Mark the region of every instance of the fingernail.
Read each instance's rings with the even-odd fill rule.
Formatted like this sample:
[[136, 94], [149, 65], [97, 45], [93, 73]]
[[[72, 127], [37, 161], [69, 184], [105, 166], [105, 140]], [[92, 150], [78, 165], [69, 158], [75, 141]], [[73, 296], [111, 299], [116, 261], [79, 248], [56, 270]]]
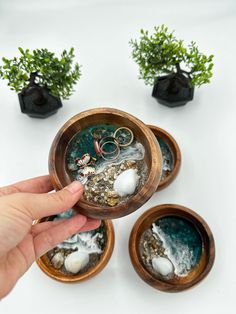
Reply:
[[73, 182], [66, 187], [66, 188], [69, 192], [73, 193], [73, 194], [78, 192], [78, 191], [82, 189], [83, 186], [82, 185], [79, 181], [73, 181]]

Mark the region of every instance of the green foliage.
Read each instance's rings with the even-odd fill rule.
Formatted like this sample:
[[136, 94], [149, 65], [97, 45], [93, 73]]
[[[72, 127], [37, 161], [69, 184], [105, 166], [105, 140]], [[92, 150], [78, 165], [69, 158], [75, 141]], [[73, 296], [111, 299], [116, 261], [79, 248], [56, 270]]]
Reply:
[[57, 58], [54, 53], [49, 51], [46, 49], [37, 49], [32, 51], [32, 54], [28, 49], [24, 50], [20, 46], [19, 50], [22, 55], [18, 58], [14, 57], [13, 59], [2, 58], [3, 64], [0, 68], [0, 77], [7, 80], [10, 87], [18, 93], [29, 84], [30, 74], [34, 72], [38, 73], [37, 84], [47, 87], [53, 95], [67, 99], [72, 94], [74, 85], [79, 79], [81, 75], [79, 63], [73, 65], [74, 53], [74, 48], [72, 48], [68, 51], [64, 50], [62, 53], [60, 58]]
[[[161, 25], [163, 26], [155, 26], [153, 35], [149, 35], [148, 31], [141, 30], [140, 40], [131, 40], [130, 45], [132, 48], [132, 56], [139, 66], [140, 74], [140, 78], [144, 80], [146, 84], [153, 85], [158, 77], [158, 76], [171, 73], [185, 73], [191, 80], [192, 85], [199, 86], [206, 83], [209, 83], [212, 76], [213, 63], [212, 62], [214, 55], [207, 56], [199, 52], [195, 42], [191, 42], [186, 48], [184, 45], [183, 40], [179, 40], [174, 36], [174, 32], [169, 32], [167, 26]], [[180, 68], [184, 65], [184, 69]]]

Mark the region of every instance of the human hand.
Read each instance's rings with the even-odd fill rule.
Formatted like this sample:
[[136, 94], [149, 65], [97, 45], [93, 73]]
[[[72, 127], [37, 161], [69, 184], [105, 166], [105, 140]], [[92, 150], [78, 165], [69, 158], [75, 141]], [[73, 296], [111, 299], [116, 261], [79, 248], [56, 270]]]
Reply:
[[78, 232], [87, 231], [97, 228], [100, 224], [100, 220], [91, 219], [79, 214], [69, 219], [64, 219], [57, 221], [48, 221], [37, 224], [33, 224], [34, 220], [49, 216], [58, 214], [72, 207], [79, 199], [83, 192], [83, 186], [77, 180], [59, 192], [47, 193], [53, 189], [48, 175], [39, 177], [17, 183], [6, 187], [0, 188], [0, 298], [6, 296], [11, 290], [19, 278], [24, 274], [34, 261], [61, 242]]

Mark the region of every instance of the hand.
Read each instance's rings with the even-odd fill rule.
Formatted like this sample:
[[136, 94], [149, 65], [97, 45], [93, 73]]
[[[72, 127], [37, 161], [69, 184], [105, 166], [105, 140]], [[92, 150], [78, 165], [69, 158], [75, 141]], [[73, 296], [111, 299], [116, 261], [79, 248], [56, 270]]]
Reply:
[[18, 279], [24, 274], [34, 261], [61, 242], [78, 232], [92, 230], [100, 226], [100, 220], [91, 219], [79, 214], [69, 219], [65, 219], [57, 221], [50, 221], [37, 224], [33, 224], [34, 220], [49, 216], [58, 214], [72, 207], [80, 198], [83, 192], [83, 186], [76, 180], [59, 192], [47, 193], [53, 189], [50, 181], [49, 176], [42, 176], [8, 186], [0, 189], [0, 298], [6, 296], [14, 286]]

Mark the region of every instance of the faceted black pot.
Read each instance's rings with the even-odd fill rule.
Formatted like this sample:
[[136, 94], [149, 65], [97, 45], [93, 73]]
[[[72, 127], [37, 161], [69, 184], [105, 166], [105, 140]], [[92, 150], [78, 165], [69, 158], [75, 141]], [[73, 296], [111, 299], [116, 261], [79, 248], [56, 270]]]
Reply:
[[58, 109], [62, 107], [62, 103], [59, 97], [56, 97], [50, 94], [49, 90], [47, 88], [36, 86], [28, 88], [27, 89], [18, 94], [21, 110], [21, 112], [26, 114], [31, 117], [38, 118], [46, 118], [56, 113]]
[[153, 88], [152, 95], [159, 103], [169, 107], [175, 107], [185, 105], [187, 102], [192, 100], [194, 95], [194, 87], [190, 85], [192, 84], [189, 78], [182, 74], [171, 74], [157, 78], [156, 82]]

